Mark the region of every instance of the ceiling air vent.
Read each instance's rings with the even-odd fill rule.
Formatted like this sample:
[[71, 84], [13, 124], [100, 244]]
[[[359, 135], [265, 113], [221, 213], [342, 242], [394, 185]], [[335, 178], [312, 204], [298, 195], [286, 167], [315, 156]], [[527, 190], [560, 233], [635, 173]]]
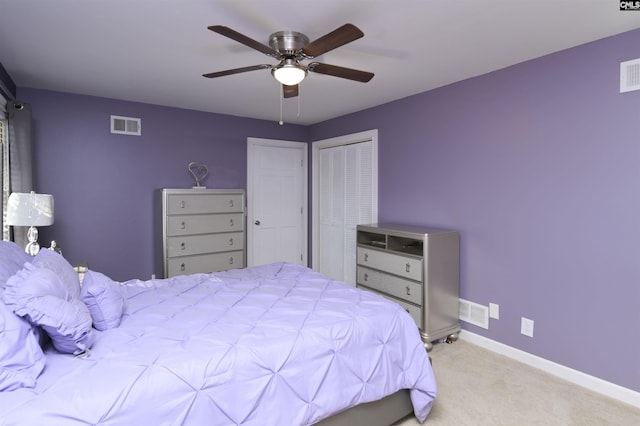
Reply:
[[640, 59], [629, 60], [631, 61], [620, 62], [620, 93], [622, 93], [636, 90], [640, 90]]
[[111, 133], [118, 134], [134, 135], [139, 136], [141, 135], [141, 118], [135, 118], [119, 116], [111, 115]]

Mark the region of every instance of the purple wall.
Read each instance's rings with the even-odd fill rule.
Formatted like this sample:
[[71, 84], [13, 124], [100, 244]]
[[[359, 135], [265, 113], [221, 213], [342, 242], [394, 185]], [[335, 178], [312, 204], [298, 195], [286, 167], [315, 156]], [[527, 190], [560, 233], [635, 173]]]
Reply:
[[[203, 184], [213, 188], [246, 188], [246, 139], [250, 136], [278, 139], [308, 141], [308, 127], [292, 125], [279, 126], [276, 122], [258, 120], [138, 103], [24, 88], [18, 88], [19, 100], [31, 104], [33, 114], [35, 165], [35, 188], [40, 192], [53, 194], [55, 199], [55, 225], [40, 229], [40, 240], [43, 245], [56, 238], [66, 257], [74, 264], [85, 264], [118, 280], [134, 278], [148, 279], [158, 268], [155, 250], [158, 213], [154, 211], [156, 190], [165, 187], [189, 188], [195, 184], [187, 169], [188, 162], [197, 161], [209, 165], [210, 175]], [[111, 114], [142, 118], [142, 137], [110, 134], [110, 118]]]
[[[640, 307], [640, 91], [619, 94], [619, 62], [640, 57], [640, 29], [574, 48], [425, 93], [312, 126], [311, 141], [375, 128], [379, 129], [379, 220], [450, 227], [461, 231], [461, 297], [485, 305], [500, 304], [500, 320], [491, 320], [488, 331], [465, 323], [464, 328], [494, 340], [640, 392], [640, 371], [638, 367]], [[534, 339], [520, 335], [521, 316], [535, 320]]]

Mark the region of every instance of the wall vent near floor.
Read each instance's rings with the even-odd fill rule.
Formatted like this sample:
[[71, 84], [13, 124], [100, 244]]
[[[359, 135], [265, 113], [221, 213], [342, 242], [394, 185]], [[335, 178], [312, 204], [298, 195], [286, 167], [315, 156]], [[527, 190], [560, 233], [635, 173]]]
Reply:
[[118, 134], [134, 135], [139, 136], [141, 135], [141, 118], [136, 118], [126, 117], [111, 115], [111, 133]]
[[620, 62], [620, 93], [622, 93], [636, 90], [640, 90], [640, 59], [629, 60], [631, 61]]
[[488, 329], [489, 327], [489, 310], [488, 306], [481, 305], [473, 302], [461, 299], [459, 301], [459, 319], [483, 328]]

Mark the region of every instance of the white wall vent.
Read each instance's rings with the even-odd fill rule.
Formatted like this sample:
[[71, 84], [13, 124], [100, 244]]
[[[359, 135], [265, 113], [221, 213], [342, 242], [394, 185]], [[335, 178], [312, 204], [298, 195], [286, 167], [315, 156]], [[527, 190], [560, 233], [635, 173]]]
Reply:
[[629, 60], [631, 61], [620, 62], [620, 93], [622, 93], [636, 90], [640, 90], [640, 59]]
[[473, 302], [461, 299], [459, 301], [459, 319], [483, 328], [488, 329], [489, 327], [489, 310], [488, 306], [481, 305]]
[[141, 135], [141, 118], [135, 118], [119, 116], [111, 115], [111, 133], [118, 134], [134, 135], [139, 136]]

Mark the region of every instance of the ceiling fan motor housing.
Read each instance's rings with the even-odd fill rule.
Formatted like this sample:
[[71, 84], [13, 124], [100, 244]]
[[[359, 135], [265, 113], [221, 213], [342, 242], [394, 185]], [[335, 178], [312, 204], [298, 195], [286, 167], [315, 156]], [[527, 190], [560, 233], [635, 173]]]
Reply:
[[309, 43], [309, 38], [305, 35], [301, 33], [293, 31], [279, 31], [270, 35], [269, 40], [269, 44], [271, 48], [286, 56], [295, 56], [297, 52]]

